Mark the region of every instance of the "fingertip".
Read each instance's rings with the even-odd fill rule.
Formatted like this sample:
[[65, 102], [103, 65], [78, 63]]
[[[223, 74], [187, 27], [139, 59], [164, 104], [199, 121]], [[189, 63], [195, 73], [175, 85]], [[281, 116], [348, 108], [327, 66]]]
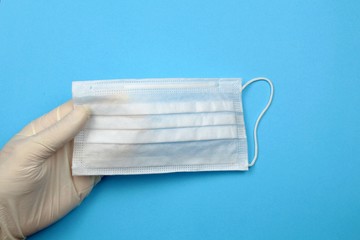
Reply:
[[57, 121], [58, 121], [68, 114], [74, 110], [74, 108], [72, 100], [69, 101], [61, 105], [57, 108]]
[[90, 108], [88, 106], [82, 105], [75, 105], [74, 107], [74, 111], [78, 112], [78, 113], [87, 117], [88, 118], [90, 116], [91, 112]]

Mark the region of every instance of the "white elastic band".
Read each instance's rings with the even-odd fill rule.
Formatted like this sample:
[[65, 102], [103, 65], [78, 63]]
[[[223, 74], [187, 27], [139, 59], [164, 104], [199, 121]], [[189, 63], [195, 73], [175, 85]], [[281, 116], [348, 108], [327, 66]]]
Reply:
[[256, 78], [252, 79], [245, 84], [242, 88], [242, 91], [249, 85], [257, 81], [265, 81], [269, 84], [270, 88], [270, 95], [269, 100], [267, 104], [261, 113], [256, 121], [254, 129], [254, 147], [255, 145], [254, 153], [255, 151], [254, 156], [252, 160], [249, 164], [248, 166], [250, 167], [254, 165], [257, 159], [258, 155], [258, 146], [257, 131], [259, 123], [261, 119], [271, 104], [273, 99], [274, 88], [272, 82], [268, 78], [260, 77], [258, 78]]

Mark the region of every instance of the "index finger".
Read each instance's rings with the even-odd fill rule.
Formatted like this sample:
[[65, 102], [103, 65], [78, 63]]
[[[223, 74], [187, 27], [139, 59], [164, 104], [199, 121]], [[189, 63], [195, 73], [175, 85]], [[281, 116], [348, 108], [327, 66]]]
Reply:
[[72, 100], [69, 101], [59, 106], [48, 113], [36, 119], [22, 129], [17, 135], [25, 136], [27, 137], [32, 136], [41, 131], [52, 126], [65, 116], [71, 112], [74, 108]]

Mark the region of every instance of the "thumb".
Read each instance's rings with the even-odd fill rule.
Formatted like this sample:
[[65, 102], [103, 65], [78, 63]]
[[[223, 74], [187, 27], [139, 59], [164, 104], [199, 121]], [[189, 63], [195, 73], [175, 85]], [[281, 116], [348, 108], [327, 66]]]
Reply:
[[68, 142], [72, 140], [76, 135], [82, 129], [86, 122], [89, 116], [90, 112], [86, 107], [82, 106], [78, 106], [62, 119], [53, 125], [47, 128], [35, 135], [31, 137], [34, 143], [35, 143], [40, 147], [41, 157], [45, 159], [49, 158], [53, 154], [60, 149]]

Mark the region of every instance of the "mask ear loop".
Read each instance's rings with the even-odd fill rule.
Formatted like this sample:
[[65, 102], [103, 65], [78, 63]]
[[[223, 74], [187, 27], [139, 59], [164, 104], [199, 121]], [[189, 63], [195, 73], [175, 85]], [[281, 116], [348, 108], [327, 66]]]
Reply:
[[251, 167], [254, 165], [258, 157], [258, 140], [257, 136], [258, 126], [260, 121], [265, 113], [268, 109], [272, 102], [273, 98], [274, 88], [272, 82], [268, 78], [260, 77], [258, 78], [256, 78], [252, 79], [245, 84], [242, 88], [242, 91], [248, 86], [253, 83], [257, 81], [265, 81], [269, 84], [270, 88], [270, 95], [269, 100], [267, 104], [263, 110], [260, 114], [256, 121], [254, 129], [254, 145], [255, 147], [254, 152], [255, 150], [254, 156], [252, 160], [249, 164], [248, 166]]

